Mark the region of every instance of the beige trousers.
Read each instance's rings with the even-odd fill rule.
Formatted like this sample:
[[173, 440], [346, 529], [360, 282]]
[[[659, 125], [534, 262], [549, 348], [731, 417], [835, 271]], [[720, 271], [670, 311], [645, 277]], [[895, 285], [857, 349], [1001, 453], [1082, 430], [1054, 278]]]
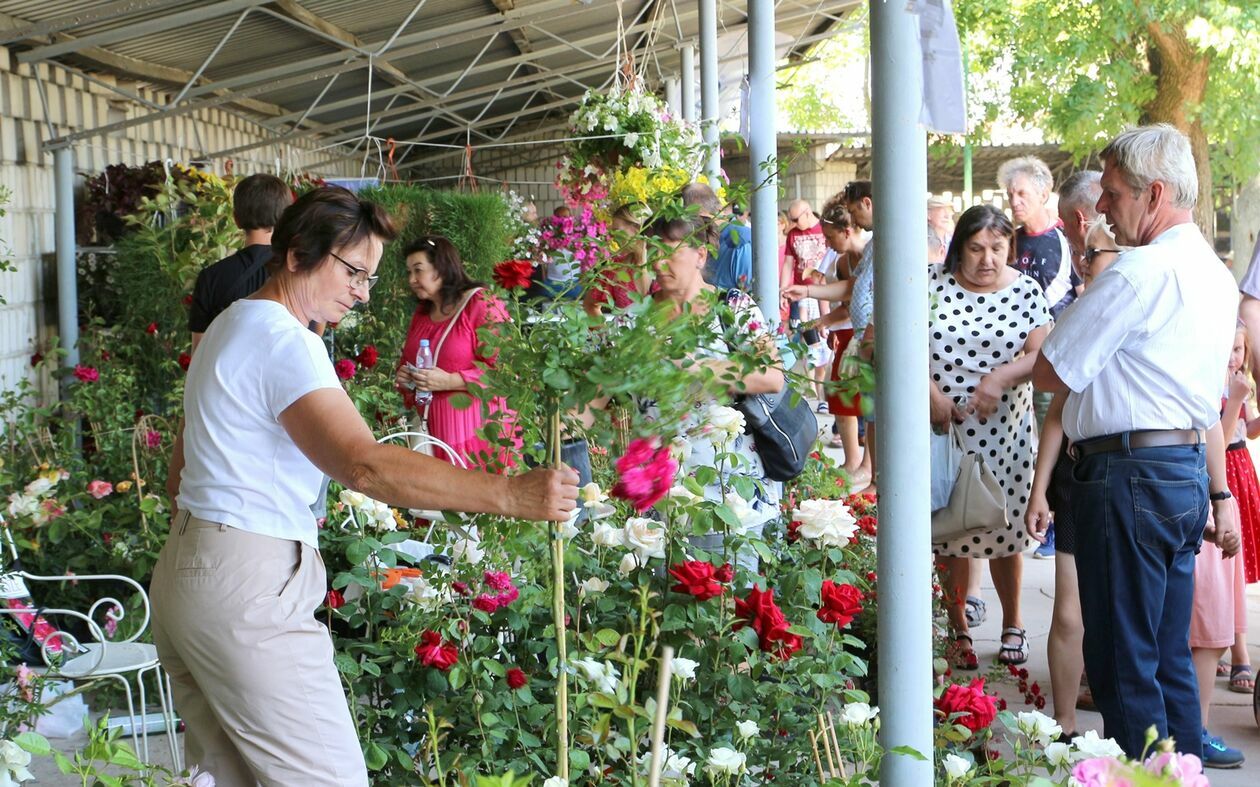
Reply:
[[171, 677], [176, 710], [186, 722], [185, 761], [214, 775], [218, 787], [291, 786], [359, 787], [369, 784], [364, 759], [333, 657], [332, 641], [325, 626], [313, 616], [326, 594], [326, 573], [318, 551], [303, 543], [265, 536], [205, 521], [180, 511], [156, 565], [151, 588], [154, 638], [163, 667]]

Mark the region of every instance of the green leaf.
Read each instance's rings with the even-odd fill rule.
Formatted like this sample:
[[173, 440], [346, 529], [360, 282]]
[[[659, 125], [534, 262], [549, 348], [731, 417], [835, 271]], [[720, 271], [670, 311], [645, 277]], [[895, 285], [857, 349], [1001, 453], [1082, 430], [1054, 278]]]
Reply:
[[927, 761], [927, 757], [912, 747], [907, 745], [903, 745], [888, 750], [888, 754], [895, 754], [908, 756], [918, 761]]
[[571, 376], [565, 370], [552, 367], [544, 370], [542, 376], [542, 380], [544, 384], [551, 388], [562, 391], [569, 391], [573, 386], [573, 381]]
[[585, 750], [577, 748], [572, 748], [569, 752], [570, 769], [579, 773], [585, 772], [590, 767], [590, 756]]
[[374, 741], [370, 741], [364, 751], [364, 756], [367, 767], [371, 771], [379, 771], [384, 767], [388, 760], [388, 754], [381, 746]]
[[700, 733], [696, 724], [691, 721], [683, 719], [675, 719], [671, 718], [666, 721], [667, 726], [685, 733], [694, 738], [700, 738]]
[[357, 540], [351, 542], [346, 549], [346, 559], [353, 565], [359, 565], [365, 562], [371, 553], [372, 549], [363, 540]]
[[595, 638], [599, 643], [605, 647], [611, 647], [617, 644], [621, 639], [621, 633], [607, 627], [596, 632]]
[[28, 731], [20, 733], [13, 738], [13, 742], [26, 751], [35, 756], [48, 756], [52, 751], [52, 747], [45, 737], [35, 732]]

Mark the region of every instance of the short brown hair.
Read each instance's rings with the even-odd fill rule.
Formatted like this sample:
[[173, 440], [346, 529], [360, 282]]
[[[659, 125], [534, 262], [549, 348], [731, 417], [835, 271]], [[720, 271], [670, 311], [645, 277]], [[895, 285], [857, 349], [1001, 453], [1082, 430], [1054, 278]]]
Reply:
[[841, 230], [849, 229], [853, 226], [851, 216], [847, 208], [847, 202], [845, 198], [845, 192], [841, 191], [829, 198], [823, 207], [819, 217], [821, 222], [834, 229]]
[[272, 237], [272, 257], [267, 267], [273, 273], [283, 268], [289, 252], [294, 252], [298, 272], [308, 272], [318, 267], [333, 249], [354, 245], [371, 236], [379, 237], [385, 243], [397, 236], [394, 224], [388, 213], [377, 204], [360, 199], [347, 189], [337, 186], [326, 186], [309, 191], [283, 211]]
[[718, 240], [716, 227], [710, 217], [702, 214], [677, 218], [661, 218], [653, 222], [646, 231], [645, 236], [658, 238], [671, 242], [679, 242], [694, 248], [709, 246], [716, 248]]
[[289, 186], [277, 177], [267, 174], [253, 174], [239, 181], [233, 190], [233, 216], [238, 227], [243, 230], [273, 229], [278, 223], [283, 211], [294, 202], [293, 193]]
[[474, 280], [468, 275], [458, 251], [451, 241], [440, 235], [425, 235], [411, 242], [404, 248], [404, 261], [412, 255], [419, 253], [424, 253], [441, 281], [440, 295], [444, 306], [454, 306], [468, 290], [474, 287], [485, 287], [483, 283]]

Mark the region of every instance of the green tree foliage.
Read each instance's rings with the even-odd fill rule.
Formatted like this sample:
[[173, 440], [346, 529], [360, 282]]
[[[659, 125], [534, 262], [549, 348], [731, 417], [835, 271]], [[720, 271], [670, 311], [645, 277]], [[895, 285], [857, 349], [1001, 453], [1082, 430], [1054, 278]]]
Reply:
[[[991, 99], [1009, 102], [1010, 111], [1038, 126], [1080, 158], [1098, 151], [1110, 137], [1129, 125], [1146, 122], [1169, 122], [1187, 133], [1200, 160], [1200, 204], [1209, 208], [1213, 173], [1231, 183], [1254, 175], [1260, 166], [1252, 151], [1260, 140], [1260, 114], [1252, 110], [1260, 100], [1260, 3], [1222, 0], [1062, 0], [1052, 3], [1039, 0], [956, 0], [955, 7], [961, 35], [970, 55], [972, 74], [1009, 73], [1009, 94]], [[1200, 215], [1200, 223], [1210, 227], [1210, 216]]]

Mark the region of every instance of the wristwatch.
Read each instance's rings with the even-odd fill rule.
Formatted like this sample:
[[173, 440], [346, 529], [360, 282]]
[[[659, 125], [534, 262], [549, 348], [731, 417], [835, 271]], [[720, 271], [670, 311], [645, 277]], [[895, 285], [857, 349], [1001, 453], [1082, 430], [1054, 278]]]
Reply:
[[1220, 492], [1210, 493], [1209, 500], [1213, 502], [1218, 502], [1230, 499], [1233, 497], [1231, 492], [1228, 489]]

